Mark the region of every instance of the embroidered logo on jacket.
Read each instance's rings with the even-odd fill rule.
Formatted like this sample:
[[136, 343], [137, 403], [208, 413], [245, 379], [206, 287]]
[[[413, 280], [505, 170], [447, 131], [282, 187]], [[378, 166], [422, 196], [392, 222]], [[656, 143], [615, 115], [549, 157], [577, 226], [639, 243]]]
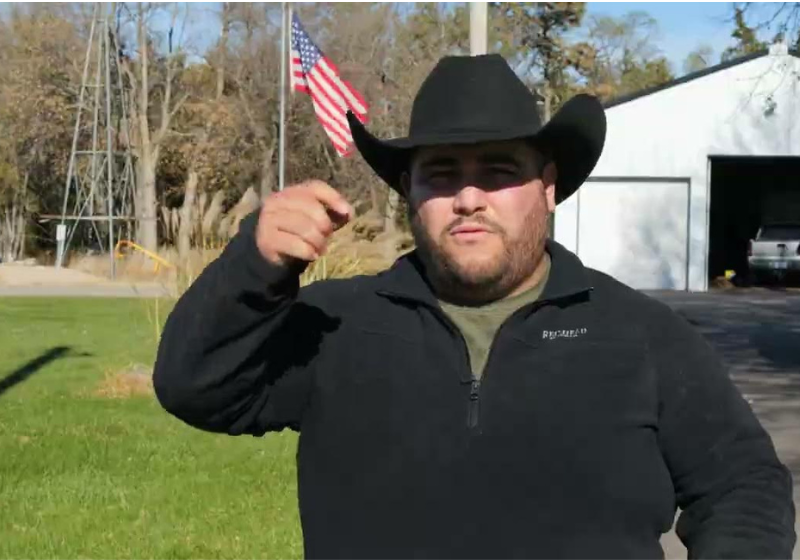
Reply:
[[553, 340], [563, 338], [577, 338], [586, 334], [587, 334], [587, 328], [583, 328], [568, 330], [557, 330], [551, 331], [547, 330], [543, 331], [542, 336], [543, 340]]

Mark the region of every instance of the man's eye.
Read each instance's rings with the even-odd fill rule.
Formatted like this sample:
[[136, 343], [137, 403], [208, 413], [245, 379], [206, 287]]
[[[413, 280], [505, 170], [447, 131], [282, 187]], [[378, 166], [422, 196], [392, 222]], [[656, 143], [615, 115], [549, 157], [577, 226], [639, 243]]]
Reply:
[[506, 184], [517, 180], [519, 175], [518, 171], [516, 169], [509, 167], [491, 167], [488, 172], [487, 181], [496, 184]]
[[511, 168], [505, 167], [495, 167], [490, 170], [494, 175], [509, 176], [516, 176], [517, 172], [516, 170]]
[[453, 176], [453, 172], [448, 170], [440, 170], [431, 172], [428, 176], [430, 180], [443, 180], [451, 178]]

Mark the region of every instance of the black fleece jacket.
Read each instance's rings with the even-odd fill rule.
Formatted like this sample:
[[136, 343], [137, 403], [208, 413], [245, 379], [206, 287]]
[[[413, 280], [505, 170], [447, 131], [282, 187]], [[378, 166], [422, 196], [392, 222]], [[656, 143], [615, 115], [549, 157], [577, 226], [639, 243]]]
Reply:
[[168, 319], [160, 345], [154, 375], [156, 394], [165, 409], [188, 424], [207, 431], [258, 436], [289, 427], [300, 432], [297, 460], [300, 509], [306, 557], [439, 558], [663, 558], [659, 537], [670, 528], [677, 506], [682, 510], [676, 531], [694, 558], [790, 558], [795, 539], [791, 479], [768, 436], [706, 342], [669, 308], [581, 264], [577, 257], [555, 243], [549, 243], [553, 271], [541, 300], [513, 314], [497, 333], [481, 383], [473, 380], [464, 341], [438, 305], [413, 254], [400, 258], [390, 270], [375, 276], [320, 282], [299, 290], [297, 275], [283, 273], [260, 258], [253, 237], [256, 215], [251, 215], [221, 257], [209, 266], [179, 301]]

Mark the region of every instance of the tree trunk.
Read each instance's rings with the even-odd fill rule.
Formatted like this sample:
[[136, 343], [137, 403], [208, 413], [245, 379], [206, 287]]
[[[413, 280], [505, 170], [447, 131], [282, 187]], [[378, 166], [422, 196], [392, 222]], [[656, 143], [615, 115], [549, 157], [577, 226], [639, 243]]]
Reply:
[[225, 194], [223, 190], [218, 190], [212, 198], [211, 202], [202, 219], [202, 223], [201, 230], [204, 238], [209, 239], [213, 237], [214, 233], [214, 225], [221, 218], [223, 211], [223, 205], [225, 197]]
[[19, 202], [15, 196], [11, 203], [7, 205], [3, 209], [2, 219], [0, 219], [0, 259], [4, 262], [13, 262], [17, 260], [18, 256], [20, 238], [24, 230], [21, 226], [23, 213], [20, 208]]
[[377, 218], [382, 214], [381, 210], [380, 195], [377, 187], [374, 181], [370, 185], [370, 189], [371, 211]]
[[274, 137], [265, 150], [261, 168], [260, 191], [262, 199], [274, 191], [275, 181], [275, 176], [273, 162], [274, 153], [277, 146], [277, 139]]
[[238, 232], [240, 221], [249, 214], [259, 208], [260, 204], [260, 199], [253, 188], [249, 187], [235, 206], [229, 211], [228, 216], [229, 216], [227, 238], [233, 238]]
[[27, 238], [26, 231], [26, 213], [23, 213], [23, 218], [19, 226], [19, 234], [18, 259], [24, 259], [26, 252], [26, 242]]
[[224, 84], [225, 66], [227, 58], [227, 48], [229, 31], [231, 19], [231, 4], [228, 2], [222, 2], [222, 24], [219, 51], [219, 57], [217, 61], [216, 84], [216, 100], [219, 101], [222, 97], [224, 90]]
[[173, 208], [170, 210], [171, 216], [171, 230], [170, 234], [173, 241], [178, 239], [179, 226], [180, 220], [180, 213], [177, 208]]
[[137, 240], [139, 244], [147, 250], [154, 251], [158, 250], [158, 232], [156, 216], [157, 201], [156, 196], [156, 178], [155, 161], [151, 155], [145, 151], [137, 163], [137, 200], [139, 207], [135, 210], [138, 221], [138, 229]]
[[2, 214], [0, 214], [0, 262], [6, 263], [13, 260], [11, 255], [14, 229], [14, 225], [12, 221], [12, 209], [7, 206], [2, 208]]
[[546, 124], [550, 120], [552, 112], [552, 91], [549, 85], [545, 84], [544, 89], [544, 101], [543, 120]]
[[5, 262], [13, 262], [23, 257], [25, 239], [27, 214], [25, 204], [29, 174], [26, 173], [22, 188], [14, 190], [13, 195], [9, 203], [0, 208], [0, 261]]
[[29, 174], [26, 170], [19, 202], [19, 208], [20, 212], [18, 225], [18, 229], [16, 253], [16, 258], [23, 259], [25, 254], [26, 230], [27, 213], [26, 211], [27, 191], [29, 180]]
[[198, 173], [192, 169], [189, 173], [184, 189], [184, 198], [180, 214], [180, 221], [178, 237], [178, 253], [180, 261], [184, 263], [187, 262], [191, 247], [191, 236], [194, 222], [193, 213], [195, 206], [196, 195], [198, 179]]
[[385, 220], [384, 231], [392, 234], [396, 233], [396, 221], [397, 211], [399, 204], [399, 195], [396, 190], [390, 189], [387, 197], [385, 214], [384, 218]]
[[161, 206], [161, 210], [163, 226], [164, 238], [164, 242], [168, 244], [170, 243], [174, 243], [174, 239], [172, 235], [172, 215], [169, 209], [165, 206]]

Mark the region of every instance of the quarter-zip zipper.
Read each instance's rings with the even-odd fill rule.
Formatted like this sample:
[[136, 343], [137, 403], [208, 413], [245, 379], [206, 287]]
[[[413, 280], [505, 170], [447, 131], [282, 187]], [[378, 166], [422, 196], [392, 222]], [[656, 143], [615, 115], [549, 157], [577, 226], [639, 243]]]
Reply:
[[525, 311], [533, 312], [547, 304], [550, 300], [541, 300], [524, 306], [517, 309], [503, 321], [496, 331], [489, 348], [489, 354], [480, 378], [476, 377], [473, 371], [468, 347], [462, 333], [458, 327], [440, 307], [425, 304], [439, 314], [456, 336], [460, 339], [463, 351], [466, 357], [465, 361], [471, 378], [470, 385], [467, 426], [471, 430], [476, 430], [479, 424], [480, 414], [480, 391], [483, 378], [489, 370], [492, 357], [500, 335], [504, 328], [518, 315]]
[[395, 297], [422, 305], [433, 311], [436, 316], [440, 318], [451, 333], [458, 340], [461, 347], [462, 357], [464, 363], [469, 374], [470, 380], [461, 379], [462, 384], [469, 382], [470, 386], [467, 424], [468, 428], [473, 429], [477, 427], [478, 419], [480, 380], [474, 376], [468, 347], [465, 338], [458, 327], [447, 314], [438, 306], [422, 300], [418, 300], [404, 295], [392, 292], [384, 291], [383, 294], [391, 297]]
[[[473, 372], [467, 344], [459, 328], [439, 306], [401, 294], [387, 291], [381, 291], [385, 295], [399, 298], [426, 306], [439, 316], [460, 341], [467, 368], [471, 378], [470, 385], [467, 426], [471, 430], [476, 430], [479, 424], [480, 412], [480, 391], [482, 379], [489, 370], [496, 345], [502, 331], [515, 317], [526, 311], [532, 313], [544, 306], [563, 299], [574, 296], [575, 294], [541, 300], [531, 303], [517, 309], [500, 324], [493, 338], [481, 378], [476, 378]], [[593, 291], [592, 287], [585, 291]]]
[[468, 426], [471, 430], [477, 428], [479, 416], [479, 411], [480, 379], [473, 378], [470, 391], [469, 398], [470, 399], [468, 417]]
[[480, 393], [481, 379], [476, 377], [473, 370], [468, 346], [462, 332], [447, 314], [440, 307], [426, 304], [445, 322], [454, 336], [460, 341], [462, 352], [462, 357], [470, 378], [469, 382], [470, 386], [467, 422], [467, 427], [471, 430], [476, 429], [479, 423]]
[[470, 387], [468, 411], [467, 425], [469, 429], [474, 429], [478, 426], [479, 410], [479, 395], [481, 380], [474, 375], [468, 346], [462, 332], [455, 323], [440, 307], [423, 302], [422, 303], [432, 310], [445, 324], [460, 343], [461, 347], [463, 361], [466, 365], [466, 369], [469, 374], [470, 380]]
[[481, 377], [477, 378], [473, 377], [470, 393], [470, 400], [468, 422], [469, 429], [476, 429], [479, 423], [480, 401], [480, 392], [481, 382], [490, 369], [493, 354], [503, 329], [509, 324], [520, 314], [524, 311], [532, 313], [550, 302], [549, 300], [541, 300], [526, 305], [517, 309], [502, 322], [495, 333], [489, 348], [489, 352]]

